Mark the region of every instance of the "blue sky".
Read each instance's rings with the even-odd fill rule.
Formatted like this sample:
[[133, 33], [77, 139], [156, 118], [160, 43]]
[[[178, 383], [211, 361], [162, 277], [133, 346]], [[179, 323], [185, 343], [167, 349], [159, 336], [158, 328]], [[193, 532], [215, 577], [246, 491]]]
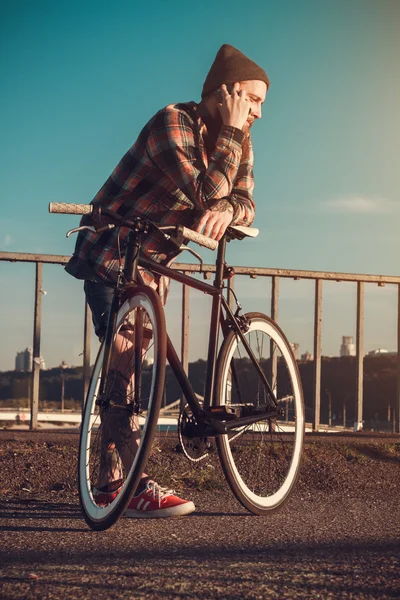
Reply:
[[[89, 202], [150, 117], [168, 102], [198, 100], [205, 76], [220, 45], [230, 42], [264, 67], [272, 81], [261, 121], [254, 126], [256, 225], [262, 231], [258, 239], [230, 246], [229, 263], [240, 265], [398, 275], [400, 191], [400, 79], [397, 74], [400, 55], [400, 3], [396, 0], [328, 0], [229, 2], [204, 0], [200, 5], [185, 2], [85, 1], [0, 1], [0, 64], [2, 84], [0, 94], [0, 176], [1, 184], [0, 249], [4, 251], [71, 254], [74, 242], [65, 238], [65, 231], [76, 225], [75, 217], [48, 215], [47, 206], [50, 201]], [[79, 364], [82, 295], [80, 284], [64, 274], [60, 267], [47, 267], [44, 274], [43, 335], [42, 351], [49, 366], [64, 360]], [[2, 342], [0, 346], [0, 369], [13, 368], [15, 353], [32, 343], [33, 266], [0, 264]], [[312, 348], [312, 287], [304, 282], [286, 282], [282, 294], [282, 324], [292, 340], [300, 342], [302, 351]], [[337, 354], [342, 334], [354, 335], [354, 287], [342, 284], [340, 290], [327, 286], [324, 298], [324, 353]], [[391, 289], [373, 288], [366, 296], [366, 350], [378, 346], [394, 348], [396, 296]], [[268, 310], [269, 286], [247, 281], [242, 289], [249, 307], [262, 300]], [[173, 324], [175, 306], [168, 307]], [[201, 301], [194, 297], [194, 311]]]

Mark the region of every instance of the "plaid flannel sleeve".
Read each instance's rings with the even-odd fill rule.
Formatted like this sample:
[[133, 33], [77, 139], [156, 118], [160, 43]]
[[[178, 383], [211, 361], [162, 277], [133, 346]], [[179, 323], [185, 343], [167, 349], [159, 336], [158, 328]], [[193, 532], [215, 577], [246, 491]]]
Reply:
[[159, 167], [175, 187], [202, 213], [222, 198], [227, 198], [233, 203], [235, 214], [235, 222], [250, 223], [255, 212], [251, 194], [252, 182], [251, 165], [246, 162], [241, 165], [243, 132], [236, 128], [224, 125], [221, 129], [215, 148], [209, 158], [208, 165], [205, 163], [196, 126], [186, 112], [176, 107], [168, 107], [157, 116], [147, 142], [147, 152], [153, 163]]

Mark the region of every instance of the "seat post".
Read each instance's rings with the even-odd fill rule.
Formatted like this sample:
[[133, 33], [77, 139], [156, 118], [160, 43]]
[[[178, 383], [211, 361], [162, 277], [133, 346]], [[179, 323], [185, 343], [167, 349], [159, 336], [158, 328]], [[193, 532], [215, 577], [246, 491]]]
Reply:
[[225, 234], [220, 241], [218, 247], [217, 257], [216, 262], [216, 274], [214, 282], [214, 286], [217, 288], [222, 289], [223, 285], [224, 271], [225, 264], [226, 242], [226, 237]]

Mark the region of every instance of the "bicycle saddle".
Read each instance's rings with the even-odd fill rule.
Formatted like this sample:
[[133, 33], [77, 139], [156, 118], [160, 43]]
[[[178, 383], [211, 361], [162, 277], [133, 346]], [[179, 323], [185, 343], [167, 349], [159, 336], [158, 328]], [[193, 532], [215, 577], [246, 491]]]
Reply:
[[233, 234], [235, 238], [236, 237], [240, 239], [244, 239], [242, 238], [247, 237], [253, 238], [257, 237], [259, 233], [259, 229], [253, 227], [241, 226], [230, 226], [229, 229]]

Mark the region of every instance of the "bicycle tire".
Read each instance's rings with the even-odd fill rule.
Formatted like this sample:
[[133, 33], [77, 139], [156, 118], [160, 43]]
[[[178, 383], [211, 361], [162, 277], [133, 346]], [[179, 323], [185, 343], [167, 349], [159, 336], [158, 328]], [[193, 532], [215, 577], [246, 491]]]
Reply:
[[[128, 323], [139, 318], [145, 323], [142, 331], [148, 331], [147, 336], [151, 336], [146, 353], [141, 351], [140, 360], [141, 368], [140, 401], [147, 405], [144, 416], [129, 415], [127, 399], [124, 404], [114, 404], [112, 409], [105, 409], [98, 406], [99, 399], [98, 395], [103, 366], [104, 343], [100, 348], [93, 371], [82, 419], [79, 450], [78, 473], [79, 498], [84, 517], [89, 526], [95, 530], [104, 530], [112, 526], [125, 511], [137, 487], [148, 460], [155, 434], [165, 381], [166, 357], [166, 342], [167, 338], [164, 311], [158, 294], [153, 290], [145, 286], [139, 286], [124, 293], [117, 317], [112, 353], [116, 345], [126, 341], [124, 364], [131, 383], [134, 361], [134, 331], [141, 331], [140, 327], [129, 329]], [[110, 502], [104, 505], [97, 500], [101, 495], [98, 490], [100, 478], [105, 476], [105, 464], [112, 464], [122, 476], [123, 485]], [[113, 399], [122, 391], [116, 386], [121, 380], [121, 368], [114, 357], [113, 369], [109, 369], [107, 395]], [[132, 398], [137, 402], [137, 395], [132, 389], [130, 383], [125, 391], [126, 397], [130, 397], [127, 389], [131, 389]], [[124, 351], [120, 351], [115, 355], [119, 361]], [[111, 472], [108, 465], [107, 478]], [[111, 462], [105, 463], [111, 455]], [[141, 427], [137, 421], [143, 421]], [[111, 478], [115, 477], [115, 473], [111, 473]], [[135, 374], [135, 382], [139, 380]]]
[[[299, 474], [304, 436], [305, 423], [303, 394], [299, 371], [291, 346], [279, 326], [268, 317], [260, 313], [247, 313], [246, 317], [249, 327], [244, 334], [264, 373], [269, 374], [271, 387], [276, 393], [279, 406], [285, 405], [286, 410], [285, 419], [268, 419], [216, 437], [216, 442], [222, 468], [232, 491], [241, 504], [255, 515], [265, 515], [280, 507], [287, 499], [292, 491]], [[258, 373], [238, 335], [231, 330], [221, 346], [217, 365], [215, 405], [249, 403], [260, 405], [267, 402], [265, 388]], [[279, 353], [276, 374], [272, 381], [272, 352]]]

